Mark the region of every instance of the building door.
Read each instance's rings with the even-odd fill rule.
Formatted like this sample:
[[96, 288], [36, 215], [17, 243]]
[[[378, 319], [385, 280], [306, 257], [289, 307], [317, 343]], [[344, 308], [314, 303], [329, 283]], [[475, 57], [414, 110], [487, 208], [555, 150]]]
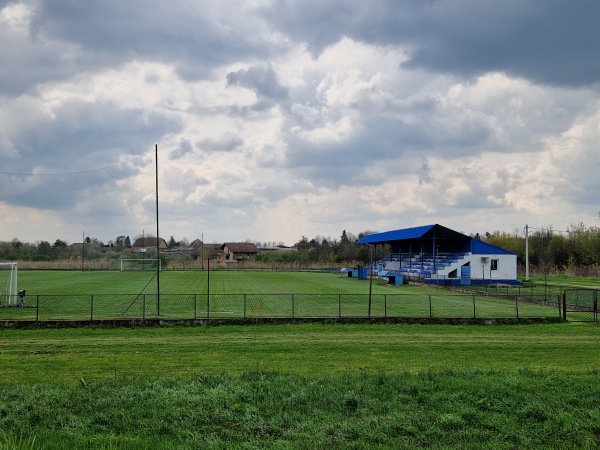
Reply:
[[469, 264], [464, 264], [466, 265], [461, 266], [461, 285], [466, 286], [470, 285], [471, 283], [471, 268]]

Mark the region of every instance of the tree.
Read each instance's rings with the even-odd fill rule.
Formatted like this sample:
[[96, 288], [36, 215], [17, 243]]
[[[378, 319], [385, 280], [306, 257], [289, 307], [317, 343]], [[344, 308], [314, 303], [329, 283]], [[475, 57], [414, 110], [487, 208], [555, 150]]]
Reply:
[[302, 235], [301, 240], [297, 242], [294, 246], [299, 250], [308, 250], [310, 246], [309, 247], [309, 242], [306, 236]]
[[348, 244], [350, 242], [346, 232], [346, 230], [343, 230], [340, 241], [342, 245]]
[[530, 242], [530, 246], [533, 251], [533, 255], [536, 261], [538, 267], [546, 279], [554, 266], [554, 255], [551, 251], [550, 244], [555, 235], [550, 226], [549, 228], [536, 231], [531, 237]]
[[126, 246], [126, 240], [125, 236], [121, 236], [118, 236], [115, 241], [116, 251], [119, 252], [125, 248]]
[[13, 238], [11, 242], [11, 244], [14, 250], [18, 251], [22, 245], [22, 242], [17, 238]]
[[62, 249], [67, 247], [67, 243], [66, 242], [61, 240], [62, 239], [56, 239], [56, 240], [52, 246], [55, 249]]
[[175, 241], [175, 240], [173, 236], [171, 236], [169, 241], [167, 245], [169, 249], [170, 248], [173, 248], [179, 244]]
[[37, 248], [37, 252], [35, 256], [34, 257], [35, 260], [50, 260], [52, 255], [52, 247], [50, 243], [46, 241], [42, 241], [38, 244]]

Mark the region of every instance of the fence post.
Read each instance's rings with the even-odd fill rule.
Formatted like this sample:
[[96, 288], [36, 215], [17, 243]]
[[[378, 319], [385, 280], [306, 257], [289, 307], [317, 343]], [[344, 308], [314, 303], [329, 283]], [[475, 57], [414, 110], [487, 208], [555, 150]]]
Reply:
[[245, 320], [247, 317], [247, 298], [246, 294], [243, 294], [243, 316]]
[[146, 302], [146, 294], [143, 294], [142, 297], [143, 301], [142, 302], [142, 319], [145, 320]]
[[295, 296], [292, 292], [291, 297], [291, 314], [293, 320], [295, 317]]
[[594, 322], [597, 322], [598, 310], [598, 303], [597, 299], [598, 295], [598, 291], [596, 289], [593, 293], [593, 299], [594, 317]]
[[197, 294], [194, 294], [194, 320], [198, 319], [197, 318]]
[[429, 301], [429, 318], [431, 319], [433, 317], [432, 314], [432, 302], [431, 295], [428, 295]]
[[476, 304], [475, 295], [472, 296], [473, 306], [473, 318], [476, 319]]
[[39, 320], [39, 296], [40, 298], [39, 294], [37, 295], [36, 296], [36, 322], [40, 321]]
[[562, 306], [563, 320], [567, 321], [566, 320], [567, 316], [566, 303], [566, 293], [567, 292], [563, 291], [562, 298]]
[[93, 322], [93, 314], [94, 300], [94, 296], [95, 295], [91, 294], [90, 309], [90, 322]]
[[519, 296], [516, 296], [515, 301], [516, 315], [517, 321], [519, 318]]
[[533, 293], [534, 285], [532, 284], [530, 288], [530, 301], [534, 300], [533, 299]]
[[338, 316], [340, 320], [342, 318], [341, 299], [341, 294], [338, 293]]
[[384, 294], [384, 318], [387, 319], [387, 294]]

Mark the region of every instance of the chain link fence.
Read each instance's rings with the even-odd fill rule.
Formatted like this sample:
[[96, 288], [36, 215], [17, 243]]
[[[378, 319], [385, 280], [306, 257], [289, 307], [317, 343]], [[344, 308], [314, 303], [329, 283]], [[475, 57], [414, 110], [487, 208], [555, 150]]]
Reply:
[[25, 307], [0, 307], [0, 320], [59, 321], [81, 321], [143, 319], [185, 320], [196, 319], [295, 319], [312, 318], [333, 319], [356, 318], [491, 319], [508, 319], [561, 317], [561, 308], [556, 305], [538, 303], [519, 298], [511, 299], [471, 294], [461, 294], [442, 291], [438, 294], [257, 294], [124, 294], [37, 295], [28, 297]]
[[561, 317], [566, 320], [577, 321], [597, 321], [598, 315], [598, 294], [600, 288], [567, 286], [532, 283], [526, 286], [494, 285], [461, 287], [461, 290], [480, 295], [502, 299], [511, 299], [517, 302], [524, 302], [557, 308]]

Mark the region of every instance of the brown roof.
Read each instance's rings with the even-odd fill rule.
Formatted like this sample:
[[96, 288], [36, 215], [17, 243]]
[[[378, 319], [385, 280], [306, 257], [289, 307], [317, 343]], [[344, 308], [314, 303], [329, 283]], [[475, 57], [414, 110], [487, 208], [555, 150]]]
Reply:
[[230, 252], [237, 253], [258, 253], [258, 249], [254, 243], [224, 243], [221, 247], [221, 249], [228, 248]]
[[[146, 237], [144, 238], [139, 238], [133, 243], [132, 248], [156, 248], [156, 242], [157, 242], [155, 237]], [[163, 238], [159, 238], [159, 248], [163, 249], [168, 247], [167, 243]]]

